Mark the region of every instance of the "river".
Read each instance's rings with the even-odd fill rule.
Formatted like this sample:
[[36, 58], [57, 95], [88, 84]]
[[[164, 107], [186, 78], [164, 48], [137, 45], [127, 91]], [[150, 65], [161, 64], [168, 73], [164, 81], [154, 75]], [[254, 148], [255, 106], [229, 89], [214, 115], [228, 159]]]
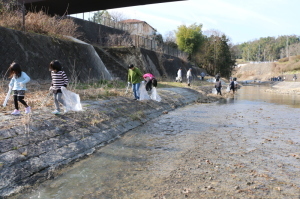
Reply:
[[140, 199], [155, 198], [159, 199], [180, 198], [299, 198], [300, 194], [300, 158], [299, 115], [300, 101], [299, 96], [289, 95], [280, 95], [264, 92], [265, 87], [243, 86], [233, 98], [223, 99], [218, 102], [210, 104], [193, 104], [168, 113], [127, 133], [112, 143], [100, 149], [89, 157], [62, 170], [59, 176], [42, 184], [28, 194], [20, 194], [11, 198], [74, 199], [80, 198], [127, 199]]

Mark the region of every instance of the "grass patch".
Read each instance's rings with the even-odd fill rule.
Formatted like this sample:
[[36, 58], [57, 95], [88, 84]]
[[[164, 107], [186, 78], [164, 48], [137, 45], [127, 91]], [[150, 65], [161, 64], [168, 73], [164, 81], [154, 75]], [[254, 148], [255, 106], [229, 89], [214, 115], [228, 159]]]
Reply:
[[[159, 88], [163, 88], [180, 87], [188, 87], [186, 82], [181, 82], [183, 83], [172, 81], [160, 81], [159, 80], [157, 88], [158, 87]], [[194, 87], [203, 86], [211, 84], [212, 83], [207, 82], [208, 77], [205, 77], [204, 81], [196, 80], [192, 81], [191, 85], [192, 89]]]
[[144, 112], [142, 111], [137, 111], [137, 112], [131, 115], [130, 116], [131, 119], [134, 120], [140, 120], [141, 118], [145, 118], [146, 116]]

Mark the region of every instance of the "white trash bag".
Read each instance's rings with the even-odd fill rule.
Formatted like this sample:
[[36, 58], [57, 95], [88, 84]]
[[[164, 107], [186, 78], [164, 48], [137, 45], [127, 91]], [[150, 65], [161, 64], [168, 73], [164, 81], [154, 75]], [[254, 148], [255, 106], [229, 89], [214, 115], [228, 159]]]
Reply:
[[3, 103], [3, 107], [5, 107], [6, 106], [11, 94], [12, 88], [13, 87], [9, 87], [9, 90], [7, 94]]
[[216, 88], [213, 88], [212, 91], [213, 94], [217, 94], [217, 92]]
[[226, 91], [229, 92], [230, 92], [230, 86], [227, 86]]
[[62, 99], [64, 100], [65, 104], [66, 111], [82, 111], [82, 106], [80, 102], [80, 99], [79, 94], [77, 94], [73, 92], [68, 90], [64, 87], [61, 87], [62, 95]]
[[156, 87], [154, 87], [153, 86], [152, 91], [150, 98], [153, 100], [160, 102], [161, 100], [161, 98], [157, 93]]
[[141, 85], [139, 89], [139, 91], [140, 97], [139, 95], [139, 100], [149, 100], [150, 98], [147, 91], [145, 87], [145, 82], [143, 81], [142, 80]]

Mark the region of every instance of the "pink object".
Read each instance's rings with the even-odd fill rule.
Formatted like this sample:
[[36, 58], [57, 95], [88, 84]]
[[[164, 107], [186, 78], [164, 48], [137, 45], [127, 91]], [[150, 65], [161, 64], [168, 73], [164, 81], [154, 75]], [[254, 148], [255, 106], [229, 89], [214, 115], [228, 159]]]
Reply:
[[16, 109], [10, 114], [15, 115], [19, 115], [20, 113], [20, 111]]
[[25, 114], [27, 114], [31, 112], [31, 107], [29, 105], [26, 109], [25, 107]]
[[155, 78], [155, 76], [149, 73], [147, 73], [143, 75], [143, 78], [146, 79], [153, 80], [151, 79]]

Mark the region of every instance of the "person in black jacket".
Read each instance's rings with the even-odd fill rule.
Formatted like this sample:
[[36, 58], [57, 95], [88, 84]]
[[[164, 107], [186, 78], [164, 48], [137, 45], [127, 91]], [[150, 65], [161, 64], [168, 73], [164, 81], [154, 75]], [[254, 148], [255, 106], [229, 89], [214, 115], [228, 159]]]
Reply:
[[215, 87], [217, 91], [217, 95], [220, 94], [222, 96], [221, 90], [222, 86], [221, 81], [218, 79], [216, 79]]

